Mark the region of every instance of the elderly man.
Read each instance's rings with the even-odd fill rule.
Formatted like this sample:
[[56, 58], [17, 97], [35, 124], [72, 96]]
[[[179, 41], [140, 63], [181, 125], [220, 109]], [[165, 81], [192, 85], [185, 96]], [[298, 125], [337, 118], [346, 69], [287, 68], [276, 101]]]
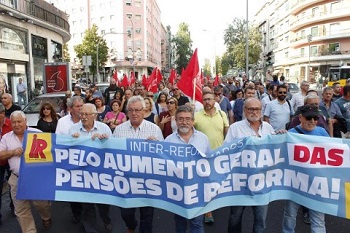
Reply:
[[23, 79], [21, 78], [19, 78], [19, 82], [16, 86], [17, 91], [18, 101], [19, 106], [26, 105], [27, 103], [27, 94], [26, 96], [27, 88], [27, 84], [23, 82]]
[[[194, 116], [193, 111], [191, 107], [186, 105], [181, 105], [183, 106], [179, 106], [176, 112], [175, 117], [176, 124], [178, 129], [166, 138], [165, 141], [169, 142], [185, 144], [189, 144], [194, 146], [200, 151], [207, 155], [210, 151], [210, 145], [209, 140], [207, 136], [201, 132], [194, 129]], [[203, 215], [199, 216], [189, 220], [190, 229], [189, 233], [204, 233], [203, 219]], [[174, 215], [175, 225], [175, 229], [176, 233], [186, 233], [187, 223], [187, 219], [178, 215]], [[214, 98], [211, 93], [210, 95], [213, 100], [211, 105], [214, 105]]]
[[[299, 116], [301, 124], [289, 130], [289, 132], [310, 135], [315, 135], [329, 137], [329, 135], [325, 129], [316, 125], [321, 116], [321, 112], [317, 106], [313, 105], [305, 105], [300, 108], [300, 114]], [[284, 217], [282, 226], [283, 228], [282, 233], [293, 233], [296, 225], [296, 218], [298, 210], [300, 205], [292, 201], [287, 201], [284, 212]], [[311, 226], [311, 232], [324, 233], [326, 232], [324, 214], [313, 210], [309, 208], [309, 215]]]
[[[80, 122], [77, 123], [72, 126], [69, 131], [69, 135], [71, 135], [76, 138], [82, 136], [86, 136], [91, 137], [94, 141], [96, 138], [101, 139], [106, 139], [110, 137], [112, 133], [109, 127], [105, 124], [96, 120], [97, 113], [96, 106], [90, 103], [86, 103], [88, 104], [84, 104], [79, 114], [80, 118]], [[83, 203], [83, 217], [84, 215], [83, 224], [86, 232], [91, 233], [97, 233], [98, 231], [96, 228], [97, 225], [96, 220], [95, 206], [91, 203]], [[99, 208], [99, 213], [104, 223], [106, 230], [111, 231], [112, 227], [111, 220], [109, 216], [109, 205], [97, 204], [98, 210]]]
[[[261, 121], [261, 114], [262, 106], [260, 100], [254, 97], [250, 97], [244, 101], [243, 110], [245, 118], [241, 121], [236, 122], [230, 126], [227, 135], [226, 135], [224, 143], [228, 143], [234, 139], [239, 138], [250, 136], [260, 137], [264, 135], [279, 133], [285, 133], [285, 130], [275, 131], [271, 125], [265, 121]], [[242, 219], [245, 206], [231, 206], [230, 211], [228, 229], [228, 233], [242, 233]], [[252, 232], [257, 233], [263, 233], [266, 227], [266, 218], [268, 207], [268, 205], [263, 205], [261, 206], [253, 206], [254, 221], [253, 230]]]
[[292, 108], [293, 106], [293, 108], [295, 112], [297, 108], [304, 105], [304, 99], [307, 94], [307, 93], [309, 89], [310, 85], [308, 81], [303, 81], [300, 86], [300, 92], [297, 93], [292, 96], [291, 103]]
[[[113, 133], [113, 136], [119, 138], [133, 138], [137, 139], [160, 140], [164, 140], [162, 132], [158, 126], [143, 119], [144, 115], [145, 103], [144, 99], [140, 96], [133, 96], [128, 100], [126, 108], [129, 120], [117, 126]], [[154, 208], [150, 207], [140, 207], [140, 222], [139, 233], [152, 233], [152, 228], [153, 216]], [[121, 208], [121, 215], [128, 229], [128, 233], [134, 233], [136, 228], [138, 224], [135, 216], [136, 208]]]
[[11, 196], [13, 200], [16, 215], [20, 226], [23, 233], [36, 233], [37, 231], [34, 219], [31, 210], [31, 202], [38, 212], [42, 220], [44, 228], [48, 228], [51, 224], [50, 201], [40, 201], [18, 200], [16, 197], [18, 185], [19, 171], [21, 159], [20, 156], [22, 155], [23, 151], [22, 145], [24, 136], [27, 131], [42, 132], [34, 128], [27, 128], [27, 122], [25, 114], [21, 111], [14, 111], [10, 117], [11, 123], [13, 130], [2, 137], [0, 144], [0, 160], [8, 160], [10, 168], [12, 173], [9, 180], [9, 184], [11, 188]]
[[[59, 119], [57, 125], [55, 134], [67, 135], [69, 134], [69, 130], [74, 124], [79, 122], [80, 118], [79, 114], [84, 102], [82, 98], [79, 96], [73, 96], [67, 100], [67, 105], [70, 109], [70, 110], [69, 114]], [[70, 206], [72, 211], [73, 216], [72, 219], [73, 223], [78, 223], [80, 220], [82, 211], [82, 207], [81, 203], [75, 202], [70, 202]]]
[[2, 105], [3, 104], [5, 108], [5, 116], [9, 118], [12, 112], [16, 111], [17, 110], [21, 110], [21, 107], [17, 105], [13, 104], [13, 98], [11, 94], [5, 93], [1, 96]]

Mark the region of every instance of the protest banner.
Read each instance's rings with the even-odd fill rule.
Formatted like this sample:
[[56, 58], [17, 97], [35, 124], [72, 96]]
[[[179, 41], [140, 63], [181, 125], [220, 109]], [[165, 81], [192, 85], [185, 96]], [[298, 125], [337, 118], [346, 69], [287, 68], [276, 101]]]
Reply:
[[240, 205], [264, 205], [276, 200], [292, 200], [314, 210], [350, 219], [349, 182], [349, 140], [311, 136], [289, 133], [281, 135], [270, 135], [259, 138], [253, 137], [238, 139], [222, 146], [208, 155], [203, 155], [190, 145], [135, 139], [113, 138], [93, 141], [89, 138], [83, 137], [77, 139], [67, 136], [43, 133], [28, 133], [24, 140], [24, 155], [22, 156], [17, 197], [21, 199], [102, 203], [120, 206], [124, 208], [150, 206], [167, 210], [187, 218], [191, 218], [225, 206]]

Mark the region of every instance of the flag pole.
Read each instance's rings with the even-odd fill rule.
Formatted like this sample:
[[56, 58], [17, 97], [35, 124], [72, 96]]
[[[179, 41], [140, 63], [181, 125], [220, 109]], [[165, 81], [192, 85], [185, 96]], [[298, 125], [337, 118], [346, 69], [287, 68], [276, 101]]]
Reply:
[[196, 79], [197, 78], [193, 79], [193, 105], [195, 103], [195, 99], [196, 87]]

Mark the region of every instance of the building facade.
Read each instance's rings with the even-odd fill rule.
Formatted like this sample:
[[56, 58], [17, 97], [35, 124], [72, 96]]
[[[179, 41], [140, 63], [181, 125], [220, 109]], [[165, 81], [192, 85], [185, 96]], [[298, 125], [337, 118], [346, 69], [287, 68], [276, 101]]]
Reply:
[[288, 81], [299, 82], [306, 80], [313, 82], [318, 82], [327, 78], [329, 68], [344, 65], [350, 65], [350, 40], [348, 39], [350, 32], [350, 0], [273, 0], [266, 3], [255, 16], [255, 23], [258, 24], [263, 35], [262, 48], [263, 46], [262, 63], [266, 73], [269, 70], [275, 74], [284, 75]]
[[28, 97], [30, 98], [42, 87], [44, 63], [56, 61], [62, 59], [63, 44], [70, 39], [70, 29], [67, 15], [52, 5], [42, 0], [0, 0], [0, 90], [6, 88], [8, 92], [12, 94], [16, 103], [17, 101], [17, 95], [16, 86], [20, 77], [28, 86]]
[[107, 81], [109, 76], [116, 70], [118, 71], [118, 77], [122, 77], [123, 72], [129, 76], [134, 70], [136, 78], [140, 79], [143, 74], [150, 74], [153, 68], [157, 67], [162, 70], [164, 69], [162, 58], [163, 48], [162, 42], [166, 41], [165, 30], [161, 23], [161, 13], [156, 0], [113, 0], [109, 1], [101, 0], [48, 0], [52, 3], [69, 14], [69, 21], [71, 25], [72, 38], [68, 44], [71, 61], [74, 66], [78, 66], [79, 61], [76, 57], [74, 50], [74, 46], [82, 43], [85, 31], [91, 28], [93, 24], [97, 25], [100, 34], [106, 41], [109, 49], [108, 54], [108, 60], [99, 70], [98, 81]]

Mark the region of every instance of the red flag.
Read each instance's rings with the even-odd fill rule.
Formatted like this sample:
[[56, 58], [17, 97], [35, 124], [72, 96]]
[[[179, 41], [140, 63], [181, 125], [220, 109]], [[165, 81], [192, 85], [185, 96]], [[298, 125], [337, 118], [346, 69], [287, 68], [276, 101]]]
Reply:
[[197, 49], [196, 49], [189, 62], [184, 72], [182, 72], [182, 76], [180, 80], [177, 84], [177, 85], [182, 92], [186, 95], [192, 98], [195, 92], [194, 100], [193, 101], [197, 100], [201, 102], [202, 102], [202, 90], [200, 80], [200, 72], [198, 60]]
[[126, 74], [125, 75], [124, 73], [123, 78], [120, 84], [121, 84], [122, 87], [128, 87], [129, 86], [129, 82], [128, 78]]
[[142, 79], [142, 84], [147, 90], [148, 86], [148, 82], [147, 78], [145, 74], [143, 74]]
[[134, 84], [136, 82], [136, 78], [135, 77], [134, 72], [131, 72], [130, 81], [130, 85]]
[[173, 86], [175, 81], [176, 76], [176, 72], [175, 69], [172, 69], [169, 77], [169, 84], [170, 82]]
[[161, 73], [159, 69], [157, 67], [156, 75], [158, 84], [159, 83], [161, 82], [163, 78]]
[[202, 86], [204, 83], [204, 75], [201, 69], [201, 74], [200, 78]]
[[153, 91], [151, 92], [156, 93], [158, 90], [157, 72], [158, 69], [159, 68], [155, 67], [152, 72], [148, 79], [148, 83], [147, 90], [149, 91]]
[[118, 73], [117, 70], [115, 70], [112, 77], [116, 82], [116, 85], [119, 86], [120, 84], [117, 73]]
[[220, 81], [219, 77], [220, 76], [216, 75], [213, 85], [216, 86], [218, 86]]

